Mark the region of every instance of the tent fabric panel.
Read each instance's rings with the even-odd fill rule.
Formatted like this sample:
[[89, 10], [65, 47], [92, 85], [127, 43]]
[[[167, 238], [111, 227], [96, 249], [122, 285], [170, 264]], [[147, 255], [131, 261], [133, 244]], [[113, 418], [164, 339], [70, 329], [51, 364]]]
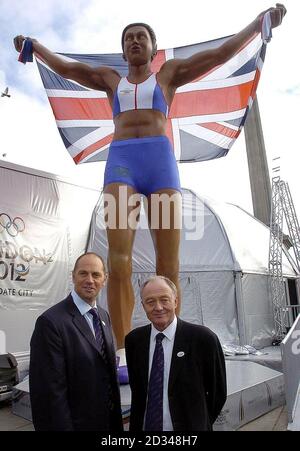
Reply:
[[239, 343], [238, 328], [235, 295], [235, 289], [233, 272], [207, 272], [203, 273], [199, 273], [199, 281], [201, 297], [201, 305], [203, 317], [203, 324], [212, 329], [218, 335], [221, 342], [224, 343]]
[[244, 274], [242, 280], [243, 299], [244, 307], [246, 335], [247, 344], [251, 345], [258, 349], [271, 345], [274, 334], [274, 322], [272, 309], [272, 305], [269, 292], [268, 277], [263, 275]]
[[[264, 224], [249, 213], [237, 206], [232, 204], [218, 202], [211, 199], [205, 201], [215, 214], [218, 216], [226, 231], [234, 257], [241, 269], [245, 272], [264, 274], [268, 274], [269, 245], [270, 233], [270, 229]], [[296, 275], [295, 269], [287, 257], [287, 250], [283, 249], [282, 260], [282, 270], [284, 275], [295, 277]]]
[[181, 273], [179, 279], [181, 290], [182, 296], [181, 307], [181, 311], [180, 316], [185, 320], [191, 323], [196, 324], [204, 324], [203, 318], [203, 314], [201, 294], [199, 280], [199, 273]]

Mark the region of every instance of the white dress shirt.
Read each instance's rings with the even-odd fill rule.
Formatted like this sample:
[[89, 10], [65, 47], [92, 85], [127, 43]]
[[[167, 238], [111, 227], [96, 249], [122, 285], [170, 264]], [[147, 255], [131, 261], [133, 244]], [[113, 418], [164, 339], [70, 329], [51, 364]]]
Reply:
[[164, 352], [164, 372], [163, 395], [163, 431], [173, 431], [173, 427], [170, 413], [168, 395], [168, 385], [172, 355], [175, 335], [176, 331], [177, 323], [177, 318], [176, 315], [171, 324], [163, 331], [159, 331], [151, 324], [150, 346], [149, 353], [149, 367], [148, 382], [150, 377], [152, 363], [156, 342], [156, 335], [161, 332], [166, 336], [162, 341], [163, 348]]
[[81, 314], [86, 320], [94, 336], [95, 336], [95, 333], [93, 323], [93, 319], [92, 315], [87, 312], [92, 308], [96, 308], [96, 302], [95, 300], [94, 305], [91, 305], [84, 301], [75, 291], [76, 290], [72, 290], [71, 295], [76, 306], [80, 312]]

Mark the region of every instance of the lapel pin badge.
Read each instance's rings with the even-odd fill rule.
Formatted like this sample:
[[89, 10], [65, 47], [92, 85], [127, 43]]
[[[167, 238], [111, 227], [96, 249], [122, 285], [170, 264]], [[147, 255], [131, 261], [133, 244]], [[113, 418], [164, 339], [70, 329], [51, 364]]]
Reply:
[[101, 323], [102, 321], [103, 326], [106, 326], [106, 324], [102, 319]]
[[182, 357], [186, 354], [182, 351], [181, 351], [177, 353], [178, 358], [179, 357]]

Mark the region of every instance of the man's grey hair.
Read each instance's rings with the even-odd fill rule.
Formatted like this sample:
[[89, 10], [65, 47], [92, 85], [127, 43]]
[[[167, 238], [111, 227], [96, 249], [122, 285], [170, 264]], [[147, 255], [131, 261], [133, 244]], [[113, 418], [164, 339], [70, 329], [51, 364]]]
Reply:
[[149, 283], [158, 279], [164, 280], [166, 283], [171, 289], [176, 299], [178, 295], [176, 285], [168, 278], [164, 276], [160, 275], [154, 275], [156, 276], [152, 276], [144, 282], [140, 288], [140, 296], [142, 300], [142, 293], [144, 289]]

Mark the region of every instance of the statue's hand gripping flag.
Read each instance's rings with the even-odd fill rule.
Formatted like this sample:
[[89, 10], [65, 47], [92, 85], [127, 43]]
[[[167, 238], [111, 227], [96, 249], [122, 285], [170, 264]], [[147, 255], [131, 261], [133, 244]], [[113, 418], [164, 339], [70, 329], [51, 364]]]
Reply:
[[[255, 95], [265, 57], [266, 46], [271, 36], [271, 26], [268, 12], [262, 20], [262, 31], [253, 35], [229, 61], [216, 67], [192, 82], [177, 89], [170, 111], [167, 126], [167, 134], [173, 145], [176, 159], [181, 162], [194, 162], [208, 160], [225, 156], [241, 132]], [[76, 164], [85, 162], [102, 161], [107, 159], [109, 145], [113, 137], [114, 129], [111, 109], [105, 92], [91, 90], [73, 81], [65, 79], [57, 74], [46, 65], [39, 56], [35, 55], [39, 71], [51, 105], [59, 132], [66, 148]], [[152, 71], [156, 73], [165, 61], [174, 58], [186, 58], [195, 53], [219, 46], [230, 37], [226, 37], [202, 43], [159, 51], [152, 64]], [[120, 54], [81, 55], [79, 54], [60, 54], [64, 59], [84, 62], [95, 67], [103, 65], [113, 68], [123, 76], [127, 76], [127, 64]]]

